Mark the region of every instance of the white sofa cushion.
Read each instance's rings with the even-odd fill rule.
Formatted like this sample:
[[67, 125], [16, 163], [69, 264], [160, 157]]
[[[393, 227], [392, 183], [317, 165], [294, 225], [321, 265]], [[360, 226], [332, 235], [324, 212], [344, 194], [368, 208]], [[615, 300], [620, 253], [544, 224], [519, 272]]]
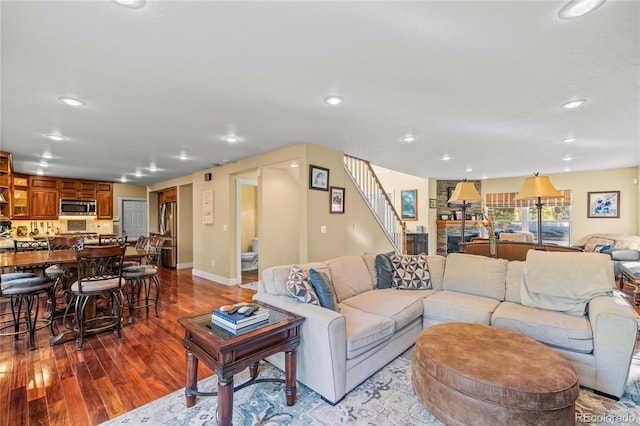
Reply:
[[436, 293], [424, 299], [424, 317], [427, 323], [454, 322], [468, 322], [489, 325], [491, 320], [491, 316], [500, 303], [497, 299], [489, 298], [444, 290]]
[[547, 252], [535, 250], [529, 250], [522, 276], [521, 296], [523, 305], [581, 316], [585, 314], [587, 304], [591, 299], [600, 295], [611, 295], [614, 286], [613, 265], [610, 255], [598, 253]]
[[413, 291], [396, 290], [392, 293], [376, 289], [359, 294], [343, 301], [341, 305], [346, 305], [368, 313], [379, 315], [395, 320], [395, 330], [399, 330], [411, 322], [421, 317], [423, 313], [423, 304], [421, 299], [405, 294]]
[[506, 283], [505, 300], [510, 302], [521, 303], [521, 298], [520, 291], [521, 289], [522, 275], [525, 263], [524, 261], [510, 261], [507, 265]]
[[350, 255], [326, 261], [326, 263], [331, 273], [330, 277], [335, 290], [338, 302], [366, 291], [372, 290], [375, 286], [375, 282], [372, 278], [367, 265], [361, 256]]
[[445, 265], [445, 257], [440, 255], [427, 255], [427, 263], [430, 275], [431, 283], [433, 289], [438, 290], [443, 290], [443, 284]]
[[347, 359], [353, 358], [377, 346], [390, 339], [394, 333], [395, 323], [392, 319], [382, 316], [365, 312], [345, 304], [340, 304], [340, 313], [345, 316], [346, 336], [346, 345]]
[[470, 255], [457, 253], [453, 253], [447, 256], [443, 289], [474, 295], [488, 297], [498, 300], [504, 300], [505, 294], [506, 272], [506, 266], [508, 261], [504, 259], [495, 259], [478, 255]]
[[492, 317], [491, 322], [493, 326], [514, 331], [532, 338], [553, 347], [590, 354], [593, 350], [593, 335], [590, 323], [586, 316], [577, 316], [530, 307], [510, 302], [504, 302], [497, 308]]

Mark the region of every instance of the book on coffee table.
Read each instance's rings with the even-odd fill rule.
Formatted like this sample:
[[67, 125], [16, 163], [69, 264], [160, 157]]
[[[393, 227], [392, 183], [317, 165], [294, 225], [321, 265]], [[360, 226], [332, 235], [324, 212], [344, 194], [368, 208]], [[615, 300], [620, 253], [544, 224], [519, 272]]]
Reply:
[[249, 316], [237, 312], [230, 314], [226, 312], [223, 312], [218, 309], [212, 311], [212, 322], [214, 323], [221, 324], [233, 330], [241, 328], [263, 321], [268, 320], [269, 316], [269, 312], [265, 308], [260, 308]]

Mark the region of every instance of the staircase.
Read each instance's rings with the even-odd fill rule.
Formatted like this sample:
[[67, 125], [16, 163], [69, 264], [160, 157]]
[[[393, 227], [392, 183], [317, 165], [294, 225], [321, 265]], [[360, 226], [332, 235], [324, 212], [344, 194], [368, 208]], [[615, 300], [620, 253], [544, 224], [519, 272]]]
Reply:
[[406, 226], [395, 209], [392, 201], [382, 186], [369, 161], [344, 154], [344, 164], [345, 170], [368, 205], [389, 240], [393, 246], [396, 253], [404, 253], [404, 242], [406, 230]]

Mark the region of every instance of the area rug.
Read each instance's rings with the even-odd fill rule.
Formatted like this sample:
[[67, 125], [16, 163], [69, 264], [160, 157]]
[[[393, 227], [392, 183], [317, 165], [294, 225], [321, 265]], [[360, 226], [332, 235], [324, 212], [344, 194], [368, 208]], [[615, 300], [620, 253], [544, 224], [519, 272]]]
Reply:
[[[411, 349], [397, 358], [349, 393], [337, 404], [333, 406], [323, 401], [317, 393], [298, 383], [298, 396], [295, 406], [287, 407], [284, 392], [284, 385], [280, 383], [261, 383], [249, 386], [234, 394], [233, 424], [237, 426], [254, 425], [357, 425], [384, 426], [443, 425], [421, 405], [413, 392], [410, 374], [410, 363]], [[154, 425], [216, 425], [217, 397], [198, 397], [195, 407], [186, 408], [184, 388], [166, 396], [103, 424], [108, 426], [149, 424]], [[588, 390], [581, 389], [576, 405], [576, 425], [640, 424], [640, 358], [633, 360], [629, 385], [620, 402], [596, 395]], [[260, 364], [260, 378], [272, 377], [285, 378], [282, 371], [265, 362]], [[199, 391], [211, 391], [217, 388], [216, 376], [212, 376], [199, 381]], [[236, 375], [236, 385], [248, 380], [248, 371]]]
[[240, 284], [240, 287], [246, 289], [257, 291], [257, 288], [258, 282], [250, 282], [248, 283]]

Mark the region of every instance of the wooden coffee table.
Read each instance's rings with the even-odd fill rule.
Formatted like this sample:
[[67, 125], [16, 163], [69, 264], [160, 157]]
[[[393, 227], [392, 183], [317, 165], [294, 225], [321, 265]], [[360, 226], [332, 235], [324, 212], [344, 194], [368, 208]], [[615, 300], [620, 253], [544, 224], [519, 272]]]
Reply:
[[[270, 312], [269, 320], [263, 325], [254, 326], [235, 336], [211, 324], [211, 313], [189, 318], [182, 318], [177, 321], [185, 328], [184, 345], [186, 349], [187, 365], [187, 373], [185, 393], [187, 407], [191, 407], [195, 404], [196, 396], [218, 396], [218, 424], [222, 426], [232, 425], [233, 401], [233, 392], [251, 384], [268, 381], [283, 381], [279, 379], [257, 379], [259, 361], [278, 352], [285, 352], [285, 393], [288, 406], [294, 405], [296, 397], [296, 353], [300, 338], [299, 329], [305, 318], [267, 305], [260, 305]], [[198, 360], [202, 361], [215, 372], [218, 378], [218, 392], [197, 392]], [[247, 368], [250, 372], [250, 380], [234, 388], [234, 375]]]

